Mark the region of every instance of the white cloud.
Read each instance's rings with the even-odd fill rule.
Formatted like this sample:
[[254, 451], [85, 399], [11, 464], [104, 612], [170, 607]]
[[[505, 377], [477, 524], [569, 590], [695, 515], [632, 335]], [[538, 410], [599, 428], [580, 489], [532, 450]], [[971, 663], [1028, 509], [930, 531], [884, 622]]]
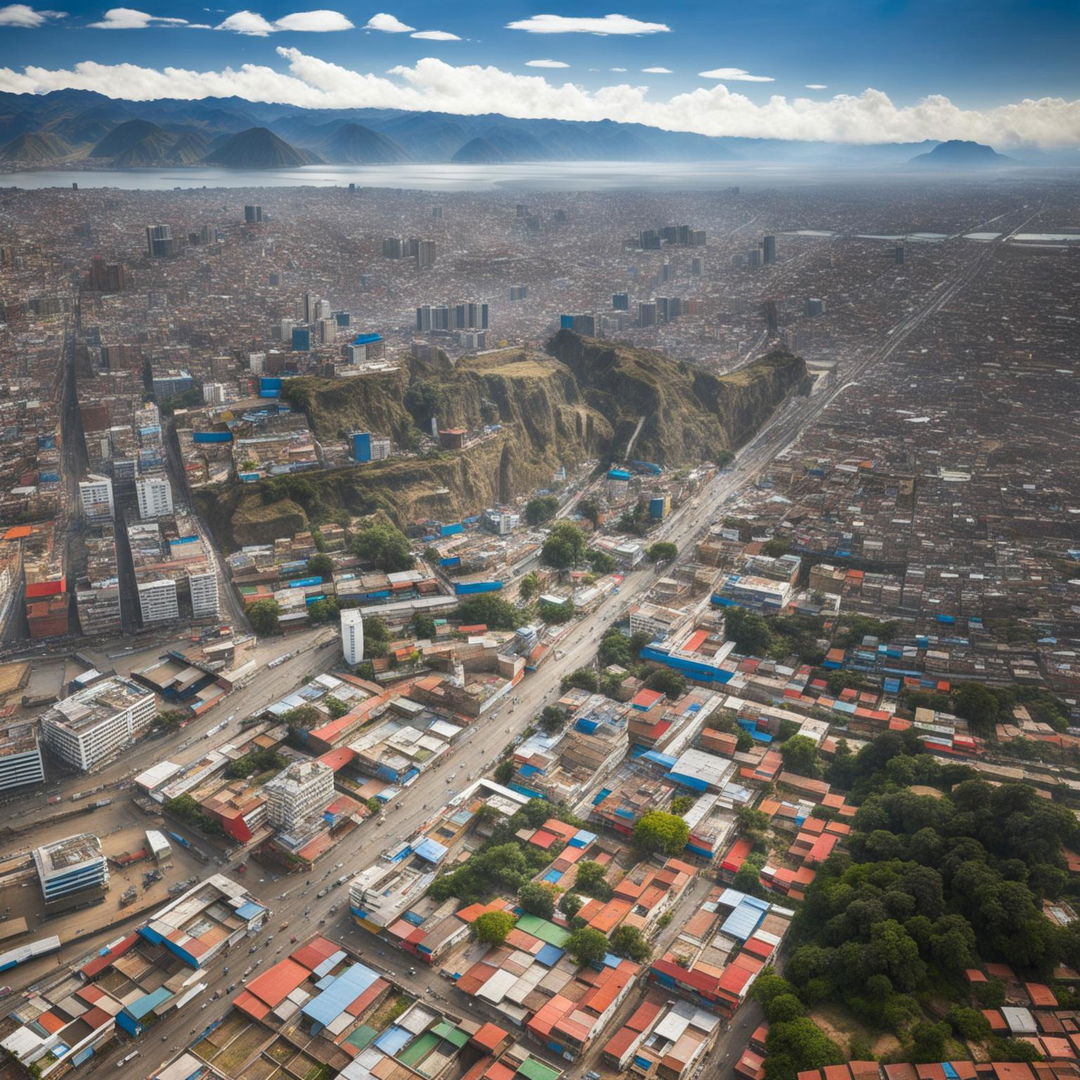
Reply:
[[462, 40], [459, 36], [449, 32], [437, 30], [430, 30], [428, 31], [418, 31], [410, 34], [410, 37], [415, 39], [439, 41], [458, 41]]
[[106, 11], [101, 21], [89, 24], [91, 28], [108, 30], [115, 29], [144, 29], [153, 26], [175, 26], [188, 25], [185, 19], [153, 16], [149, 14], [138, 10], [126, 8], [113, 8]]
[[36, 10], [25, 4], [17, 3], [0, 7], [0, 26], [27, 28], [36, 28], [44, 24], [50, 19], [58, 19], [66, 17], [66, 13], [57, 11], [45, 10]]
[[330, 10], [319, 10], [291, 13], [271, 22], [258, 13], [246, 10], [230, 15], [214, 28], [244, 35], [264, 37], [276, 32], [284, 31], [307, 32], [333, 32], [354, 29], [354, 24], [343, 14]]
[[548, 59], [536, 59], [526, 61], [525, 66], [537, 68], [556, 69], [563, 69], [568, 68], [571, 66], [564, 62]]
[[66, 70], [28, 66], [20, 72], [0, 67], [0, 91], [37, 94], [65, 88], [86, 89], [131, 100], [170, 98], [186, 100], [228, 96], [305, 108], [392, 108], [476, 115], [498, 110], [509, 117], [634, 122], [668, 130], [712, 135], [865, 143], [968, 139], [1004, 148], [1026, 145], [1052, 147], [1080, 146], [1080, 101], [1058, 98], [1028, 99], [978, 110], [961, 108], [942, 95], [929, 95], [910, 105], [897, 105], [883, 92], [870, 88], [857, 95], [839, 94], [825, 100], [774, 94], [760, 104], [720, 83], [658, 100], [650, 99], [648, 87], [616, 84], [590, 90], [571, 82], [552, 84], [541, 74], [514, 74], [492, 66], [452, 65], [431, 56], [381, 75], [351, 70], [289, 48], [277, 49], [288, 70], [250, 64], [211, 72], [168, 67], [162, 70], [131, 64], [108, 65], [86, 60]]
[[772, 77], [749, 74], [745, 69], [727, 67], [729, 68], [719, 68], [699, 73], [699, 77], [727, 81], [762, 82], [772, 82], [776, 80]]
[[275, 21], [275, 27], [280, 30], [287, 31], [318, 32], [333, 32], [354, 29], [354, 24], [343, 14], [330, 10], [314, 10], [289, 14]]
[[415, 28], [406, 24], [392, 15], [385, 13], [377, 13], [371, 17], [363, 29], [380, 31], [390, 33], [400, 33], [413, 32]]
[[805, 84], [805, 88], [808, 89], [818, 91], [828, 89], [827, 84]]
[[601, 35], [627, 35], [650, 34], [670, 31], [670, 27], [664, 24], [643, 21], [619, 14], [609, 14], [602, 17], [567, 17], [550, 14], [537, 14], [526, 19], [516, 20], [506, 24], [506, 28], [544, 34], [571, 33], [587, 33]]
[[623, 73], [628, 70], [624, 67], [614, 67], [610, 68], [611, 72], [619, 73]]
[[261, 15], [250, 11], [244, 10], [230, 15], [214, 28], [218, 30], [228, 31], [251, 36], [266, 36], [276, 31], [275, 27]]
[[655, 74], [672, 74], [673, 72], [668, 68], [660, 66], [653, 66], [642, 69], [642, 73]]

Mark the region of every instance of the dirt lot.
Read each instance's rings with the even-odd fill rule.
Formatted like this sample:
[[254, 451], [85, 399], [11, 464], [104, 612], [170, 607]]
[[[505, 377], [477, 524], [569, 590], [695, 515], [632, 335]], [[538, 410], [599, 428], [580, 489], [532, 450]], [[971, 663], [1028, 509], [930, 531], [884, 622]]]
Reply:
[[841, 1008], [833, 1006], [819, 1006], [808, 1015], [824, 1032], [831, 1039], [846, 1051], [852, 1037], [860, 1037], [869, 1043], [875, 1057], [879, 1058], [900, 1048], [899, 1040], [890, 1033], [877, 1033], [858, 1022]]

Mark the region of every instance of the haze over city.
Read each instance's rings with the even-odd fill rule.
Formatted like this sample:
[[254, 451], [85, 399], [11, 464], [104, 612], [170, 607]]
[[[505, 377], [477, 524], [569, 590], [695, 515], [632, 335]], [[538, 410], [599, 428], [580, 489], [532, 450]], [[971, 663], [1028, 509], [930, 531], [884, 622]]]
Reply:
[[388, 11], [0, 5], [0, 835], [0, 1080], [120, 1076], [172, 1080], [1080, 1080], [1080, 95], [1075, 4], [907, 0], [600, 8], [409, 4]]

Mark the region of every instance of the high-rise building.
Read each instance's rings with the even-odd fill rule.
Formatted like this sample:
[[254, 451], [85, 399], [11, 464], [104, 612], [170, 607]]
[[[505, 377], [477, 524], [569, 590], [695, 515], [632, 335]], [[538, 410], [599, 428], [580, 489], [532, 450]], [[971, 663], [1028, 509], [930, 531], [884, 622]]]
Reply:
[[252, 224], [261, 222], [263, 218], [261, 205], [245, 205], [244, 210], [245, 224]]
[[293, 327], [291, 334], [291, 346], [293, 351], [310, 351], [311, 343], [311, 330], [307, 327]]
[[522, 300], [527, 298], [527, 286], [523, 285], [518, 285], [516, 286], [510, 286], [509, 295], [509, 299], [512, 301]]
[[638, 302], [638, 327], [650, 327], [656, 325], [658, 314], [658, 306], [655, 301]]
[[302, 321], [305, 323], [310, 323], [316, 320], [316, 306], [320, 300], [315, 294], [308, 292], [304, 292], [302, 300]]
[[110, 478], [90, 473], [87, 479], [78, 483], [81, 507], [84, 517], [90, 522], [108, 522], [113, 519], [114, 511], [113, 485]]
[[188, 582], [193, 618], [200, 618], [217, 616], [219, 612], [219, 597], [217, 575], [213, 568], [188, 573]]
[[174, 239], [169, 225], [146, 226], [147, 247], [150, 257], [165, 257], [174, 255], [178, 250], [178, 241]]
[[45, 779], [39, 742], [33, 722], [22, 721], [0, 729], [0, 791], [35, 783], [43, 783]]
[[433, 240], [418, 240], [415, 255], [417, 268], [425, 268], [434, 264], [437, 252], [437, 243]]
[[704, 267], [704, 260], [700, 257], [693, 257], [691, 260], [691, 275], [695, 276], [699, 276], [703, 273]]
[[777, 333], [779, 327], [777, 303], [773, 300], [767, 300], [763, 303], [762, 310], [768, 333], [773, 334]]
[[57, 841], [35, 849], [33, 855], [44, 899], [47, 904], [62, 898], [70, 899], [72, 894], [85, 890], [101, 890], [107, 888], [109, 877], [108, 866], [98, 838], [94, 834], [84, 833]]
[[363, 618], [358, 608], [347, 608], [340, 611], [340, 620], [343, 654], [347, 663], [354, 666], [363, 661], [364, 645]]
[[123, 291], [129, 283], [125, 267], [122, 263], [106, 263], [104, 259], [99, 256], [92, 259], [88, 278], [89, 290], [106, 293], [114, 293]]
[[629, 294], [624, 292], [622, 293], [613, 294], [612, 299], [612, 309], [619, 311], [629, 311]]
[[382, 253], [384, 257], [398, 259], [402, 258], [402, 249], [403, 247], [401, 238], [395, 237], [384, 238], [382, 245]]
[[819, 298], [807, 298], [805, 308], [805, 314], [810, 317], [814, 317], [823, 314], [825, 307], [824, 301]]
[[318, 760], [295, 761], [263, 786], [267, 801], [267, 819], [272, 826], [287, 833], [296, 833], [314, 818], [321, 819], [322, 812], [334, 798], [334, 772], [329, 766]]
[[204, 383], [202, 389], [204, 403], [210, 405], [221, 405], [225, 403], [226, 397], [226, 388], [224, 384], [219, 382]]
[[141, 618], [144, 625], [153, 622], [175, 620], [179, 618], [176, 580], [163, 576], [138, 583], [137, 587]]
[[135, 486], [139, 514], [142, 519], [155, 518], [173, 513], [173, 503], [171, 485], [168, 479], [164, 477], [147, 476], [136, 479]]
[[763, 261], [765, 265], [771, 265], [776, 263], [776, 237], [773, 235], [765, 235], [762, 243]]
[[156, 713], [155, 695], [144, 688], [126, 679], [113, 677], [95, 683], [56, 703], [40, 720], [43, 739], [60, 758], [82, 771], [88, 771], [130, 743], [149, 726]]
[[905, 247], [902, 245], [896, 245], [894, 248], [894, 263], [899, 266], [905, 262]]

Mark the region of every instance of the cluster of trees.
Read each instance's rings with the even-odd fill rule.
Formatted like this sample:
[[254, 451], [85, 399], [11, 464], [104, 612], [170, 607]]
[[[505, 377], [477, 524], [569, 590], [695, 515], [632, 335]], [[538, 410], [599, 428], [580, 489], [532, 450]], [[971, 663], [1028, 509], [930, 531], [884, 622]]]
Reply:
[[429, 895], [441, 902], [452, 896], [467, 904], [483, 901], [496, 894], [516, 894], [560, 849], [556, 844], [546, 852], [520, 840], [515, 833], [524, 828], [537, 828], [553, 816], [578, 826], [582, 823], [565, 809], [540, 799], [533, 799], [511, 816], [497, 821], [484, 845], [462, 865], [437, 877], [429, 889]]
[[735, 644], [737, 651], [743, 654], [782, 659], [794, 653], [802, 663], [820, 664], [825, 657], [820, 642], [823, 632], [823, 622], [820, 618], [806, 615], [774, 616], [766, 617], [739, 607], [731, 607], [726, 610], [726, 634]]
[[271, 771], [277, 771], [285, 767], [288, 762], [282, 755], [272, 748], [257, 748], [230, 763], [226, 768], [224, 774], [226, 778], [231, 779], [242, 778]]
[[[786, 979], [758, 978], [755, 991], [771, 1023], [766, 1063], [767, 1080], [790, 1080], [797, 1071], [837, 1061], [836, 1048], [803, 1014], [821, 1002], [841, 1003], [864, 1025], [893, 1032], [902, 1040], [904, 1060], [942, 1061], [944, 1042], [954, 1035], [987, 1040], [991, 1058], [1008, 1061], [1031, 1055], [1031, 1047], [989, 1037], [979, 1013], [968, 1006], [964, 970], [985, 961], [1003, 961], [1035, 978], [1048, 979], [1056, 965], [1080, 962], [1080, 929], [1058, 928], [1042, 915], [1042, 901], [1076, 894], [1065, 870], [1061, 849], [1080, 843], [1080, 824], [1073, 813], [1023, 784], [989, 785], [965, 765], [941, 764], [923, 752], [911, 734], [885, 733], [853, 755], [843, 746], [829, 770], [829, 780], [851, 790], [851, 799], [860, 804], [847, 852], [829, 858], [808, 892], [793, 929], [797, 946], [786, 967]], [[926, 1021], [921, 1002], [931, 995], [958, 1003], [943, 1022]], [[1002, 988], [992, 982], [979, 992], [980, 1006], [1002, 1000]], [[936, 795], [915, 793], [912, 784], [936, 787]]]
[[277, 601], [272, 598], [265, 598], [254, 602], [247, 610], [246, 614], [256, 634], [260, 636], [269, 636], [277, 633], [279, 629], [279, 619], [281, 608]]
[[353, 539], [352, 550], [361, 559], [387, 572], [397, 572], [412, 569], [415, 563], [407, 536], [386, 519], [374, 521], [357, 532]]
[[576, 566], [586, 558], [587, 544], [585, 535], [580, 528], [568, 520], [557, 521], [551, 529], [541, 549], [541, 559], [544, 563], [557, 569], [566, 569]]
[[524, 622], [523, 614], [511, 603], [493, 593], [481, 593], [464, 598], [454, 610], [453, 616], [466, 625], [486, 624], [489, 628], [504, 629], [515, 629]]
[[204, 811], [190, 794], [184, 794], [165, 801], [164, 808], [165, 812], [204, 834], [220, 835], [223, 831], [218, 821]]
[[537, 496], [526, 503], [524, 514], [527, 524], [534, 526], [540, 525], [552, 519], [559, 509], [559, 499], [553, 495]]
[[540, 619], [547, 624], [558, 625], [568, 622], [573, 618], [575, 611], [575, 606], [571, 598], [567, 598], [564, 602], [557, 604], [541, 600], [537, 609], [537, 613]]
[[683, 818], [675, 814], [660, 810], [651, 810], [642, 815], [635, 826], [632, 837], [635, 847], [647, 854], [656, 853], [669, 856], [679, 855], [683, 850], [689, 838], [689, 827]]
[[646, 550], [646, 556], [649, 561], [653, 563], [662, 562], [667, 563], [672, 561], [678, 556], [678, 549], [677, 545], [669, 541], [659, 541], [650, 545]]

